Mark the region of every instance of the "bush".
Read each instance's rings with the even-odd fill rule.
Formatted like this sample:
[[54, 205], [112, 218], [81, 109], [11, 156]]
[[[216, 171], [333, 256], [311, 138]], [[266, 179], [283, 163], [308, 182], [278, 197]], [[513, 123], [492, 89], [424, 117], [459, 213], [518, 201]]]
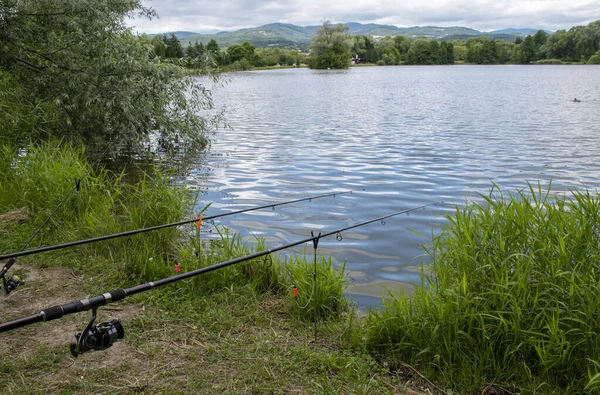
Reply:
[[369, 313], [367, 320], [367, 345], [371, 353], [395, 362], [404, 361], [420, 366], [424, 370], [466, 393], [487, 387], [489, 383], [521, 386], [532, 392], [580, 393], [600, 390], [600, 338], [597, 334], [600, 329], [600, 198], [588, 192], [574, 192], [571, 198], [549, 199], [548, 195], [530, 188], [529, 193], [522, 191], [513, 196], [504, 197], [496, 188], [485, 198], [485, 204], [471, 203], [448, 218], [450, 224], [428, 249], [432, 261], [431, 276], [425, 275], [413, 298], [397, 295], [386, 300], [383, 311]]
[[590, 64], [600, 64], [600, 51], [597, 52], [597, 53], [593, 55], [589, 58], [587, 63]]
[[50, 102], [30, 97], [23, 88], [22, 89], [10, 75], [0, 70], [0, 143], [9, 144], [19, 144], [42, 137], [46, 137], [57, 125], [57, 116], [55, 110]]
[[[96, 0], [24, 0], [13, 2], [0, 2], [0, 43], [0, 68], [11, 77], [10, 91], [21, 91], [19, 106], [35, 115], [32, 119], [19, 116], [19, 121], [26, 130], [50, 118], [55, 122], [46, 130], [54, 137], [77, 143], [99, 143], [116, 142], [138, 147], [157, 136], [174, 144], [183, 142], [204, 145], [208, 142], [206, 134], [220, 123], [220, 113], [212, 113], [213, 104], [211, 93], [198, 79], [194, 79], [185, 69], [156, 57], [149, 60], [150, 42], [134, 35], [126, 20], [133, 15], [151, 17], [156, 16], [152, 9], [144, 7], [141, 0], [116, 1]], [[4, 89], [0, 75], [0, 92]]]
[[564, 64], [564, 62], [558, 59], [543, 59], [533, 62], [535, 64], [546, 65], [560, 65]]

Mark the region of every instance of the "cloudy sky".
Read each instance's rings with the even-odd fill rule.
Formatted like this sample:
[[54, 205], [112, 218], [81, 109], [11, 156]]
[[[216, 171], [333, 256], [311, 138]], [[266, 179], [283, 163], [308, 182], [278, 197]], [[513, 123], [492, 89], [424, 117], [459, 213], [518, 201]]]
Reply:
[[152, 33], [172, 31], [189, 31], [205, 33], [259, 26], [274, 22], [292, 23], [303, 26], [320, 24], [326, 18], [334, 22], [354, 22], [388, 24], [404, 27], [429, 25], [442, 26], [463, 26], [485, 31], [508, 28], [541, 28], [550, 30], [567, 29], [576, 25], [583, 25], [600, 18], [600, 1], [596, 0], [428, 0], [424, 1], [364, 0], [325, 1], [321, 0], [166, 0], [146, 0], [145, 5], [152, 7], [160, 17], [151, 21], [140, 19], [132, 20], [128, 23], [141, 33]]

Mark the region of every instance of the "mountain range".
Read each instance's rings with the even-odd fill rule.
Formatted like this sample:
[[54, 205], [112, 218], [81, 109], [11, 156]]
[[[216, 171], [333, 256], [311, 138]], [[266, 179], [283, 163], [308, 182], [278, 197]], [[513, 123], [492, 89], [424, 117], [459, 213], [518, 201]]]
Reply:
[[[222, 47], [227, 47], [234, 44], [240, 44], [247, 41], [257, 47], [264, 47], [273, 46], [283, 48], [306, 49], [310, 43], [310, 39], [321, 26], [302, 26], [280, 23], [273, 23], [261, 26], [233, 31], [226, 31], [213, 34], [200, 34], [192, 32], [174, 32], [184, 47], [189, 43], [200, 42], [205, 44], [213, 38]], [[345, 23], [349, 30], [350, 34], [360, 34], [378, 37], [399, 35], [413, 38], [420, 37], [439, 40], [465, 39], [474, 36], [481, 36], [508, 41], [513, 41], [518, 37], [534, 34], [537, 30], [532, 28], [498, 30], [490, 32], [483, 32], [469, 28], [455, 26], [451, 27], [419, 26], [404, 28], [391, 25], [371, 24], [363, 24], [355, 22]]]

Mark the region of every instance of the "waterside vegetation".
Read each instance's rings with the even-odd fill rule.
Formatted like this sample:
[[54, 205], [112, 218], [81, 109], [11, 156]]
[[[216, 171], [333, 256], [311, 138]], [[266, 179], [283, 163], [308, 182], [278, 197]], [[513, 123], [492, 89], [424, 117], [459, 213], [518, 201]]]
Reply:
[[[126, 328], [126, 337], [105, 352], [87, 354], [74, 361], [68, 350], [74, 332], [83, 328], [88, 317], [83, 314], [2, 334], [5, 351], [0, 358], [0, 385], [9, 393], [50, 393], [107, 391], [112, 393], [189, 391], [194, 392], [307, 390], [317, 388], [327, 392], [395, 392], [405, 387], [405, 380], [380, 369], [372, 358], [343, 347], [354, 318], [344, 296], [344, 273], [327, 258], [319, 257], [318, 305], [319, 343], [313, 344], [312, 263], [299, 256], [286, 259], [273, 255], [269, 262], [257, 259], [131, 298], [128, 302], [101, 309], [100, 314], [121, 317]], [[26, 282], [2, 302], [1, 320], [5, 321], [51, 305], [175, 274], [177, 265], [182, 272], [239, 257], [266, 248], [261, 239], [252, 248], [220, 226], [203, 225], [200, 245], [194, 224], [187, 228], [165, 230], [19, 259], [12, 270]], [[186, 189], [157, 169], [136, 185], [125, 185], [119, 182], [123, 175], [94, 170], [81, 182], [81, 207], [75, 195], [61, 208], [35, 240], [32, 247], [177, 220], [189, 215], [194, 200]], [[3, 199], [0, 205], [0, 251], [18, 251], [76, 180], [90, 166], [82, 151], [67, 145], [48, 144], [30, 147], [26, 153], [19, 153], [7, 146], [3, 147], [0, 191]], [[293, 298], [292, 287], [297, 287], [300, 296]], [[209, 231], [218, 236], [205, 241]]]
[[173, 52], [161, 49], [169, 44], [174, 48], [179, 47], [178, 54], [172, 58], [200, 59], [207, 53], [214, 57], [218, 66], [224, 71], [235, 70], [250, 70], [255, 67], [278, 66], [299, 66], [304, 64], [317, 69], [344, 69], [353, 64], [392, 65], [442, 65], [458, 63], [481, 64], [598, 64], [600, 60], [600, 21], [596, 21], [584, 26], [577, 26], [567, 30], [561, 30], [551, 33], [541, 30], [524, 38], [518, 37], [512, 42], [485, 36], [469, 37], [465, 39], [434, 39], [423, 37], [407, 37], [402, 35], [378, 37], [362, 34], [349, 35], [347, 26], [341, 25], [334, 26], [329, 21], [325, 21], [312, 38], [308, 54], [297, 50], [272, 47], [258, 48], [248, 42], [231, 45], [222, 49], [213, 38], [205, 45], [198, 42], [189, 45], [185, 53], [174, 35], [140, 39], [152, 41], [156, 49], [154, 53], [162, 58]]
[[[406, 391], [407, 380], [416, 379], [432, 391], [461, 393], [505, 391], [527, 393], [595, 393], [600, 385], [597, 332], [599, 291], [599, 197], [587, 191], [556, 197], [538, 186], [506, 196], [496, 187], [479, 202], [457, 208], [443, 232], [425, 247], [433, 263], [423, 268], [422, 280], [411, 297], [395, 293], [384, 301], [382, 309], [368, 312], [365, 318], [359, 318], [345, 301], [343, 267], [322, 256], [318, 259], [318, 311], [319, 345], [310, 345], [314, 312], [312, 294], [312, 260], [301, 256], [285, 259], [274, 255], [271, 262], [259, 258], [134, 298], [134, 309], [144, 309], [132, 318], [133, 336], [124, 338], [124, 345], [146, 353], [154, 337], [169, 338], [167, 332], [179, 333], [176, 344], [181, 348], [186, 325], [209, 337], [218, 362], [234, 361], [230, 346], [199, 316], [206, 314], [221, 323], [215, 326], [221, 334], [224, 326], [244, 334], [244, 322], [253, 327], [251, 340], [260, 354], [247, 350], [246, 358], [269, 358], [270, 353], [292, 356], [287, 363], [266, 364], [273, 370], [249, 384], [245, 379], [231, 388], [239, 390], [296, 386], [307, 391], [313, 383], [288, 377], [301, 364], [303, 371], [317, 373], [317, 384], [331, 390], [386, 392]], [[261, 239], [249, 246], [220, 226], [205, 230], [221, 235], [199, 244], [195, 228], [168, 230], [22, 259], [16, 269], [29, 283], [32, 268], [67, 268], [78, 276], [96, 279], [85, 284], [91, 294], [175, 274], [175, 264], [184, 272], [267, 248]], [[179, 220], [188, 216], [195, 197], [157, 169], [136, 186], [119, 183], [121, 175], [92, 171], [82, 184], [80, 206], [75, 196], [52, 220], [36, 243], [45, 244]], [[1, 251], [18, 250], [72, 184], [89, 166], [82, 152], [67, 145], [53, 146], [49, 143], [19, 154], [8, 146], [3, 147], [0, 212], [25, 214], [18, 221], [2, 220]], [[57, 372], [70, 358], [63, 344], [50, 347], [39, 345], [35, 353], [1, 360], [0, 381], [14, 387], [16, 374], [40, 381], [37, 363]], [[292, 331], [299, 342], [263, 348], [269, 329]], [[17, 300], [32, 290], [27, 285], [2, 303], [10, 307], [3, 321], [24, 314]], [[266, 305], [277, 306], [269, 324], [250, 311], [263, 311]], [[253, 370], [240, 361], [220, 372]], [[104, 376], [85, 373], [94, 385], [107, 385]], [[184, 338], [203, 344], [202, 338], [190, 333]], [[183, 386], [189, 390], [200, 383], [194, 379]], [[227, 315], [208, 312], [213, 308], [232, 312]], [[61, 384], [64, 390], [75, 384], [70, 378]], [[167, 382], [150, 388], [174, 389]], [[41, 355], [52, 356], [53, 363], [41, 362]], [[299, 299], [293, 298], [293, 287], [299, 288]], [[351, 366], [349, 373], [333, 366]], [[133, 367], [122, 366], [140, 376]], [[175, 378], [172, 385], [183, 385]]]
[[199, 80], [191, 77], [185, 69], [158, 57], [149, 56], [151, 48], [133, 34], [125, 20], [136, 13], [149, 18], [156, 17], [154, 11], [143, 6], [141, 0], [112, 1], [26, 0], [0, 2], [0, 127], [0, 139], [25, 145], [29, 142], [52, 137], [79, 144], [102, 145], [138, 146], [154, 137], [173, 144], [184, 142], [202, 147], [208, 143], [207, 136], [221, 121], [220, 112], [211, 112], [213, 105], [210, 90]]
[[[411, 298], [396, 293], [384, 301], [383, 308], [360, 319], [344, 298], [343, 265], [319, 256], [316, 312], [312, 292], [312, 262], [302, 256], [257, 259], [133, 298], [117, 307], [129, 328], [125, 339], [106, 352], [87, 354], [74, 364], [66, 346], [85, 323], [75, 316], [2, 335], [5, 349], [0, 358], [0, 387], [9, 393], [76, 392], [253, 392], [272, 391], [374, 393], [417, 391], [422, 386], [437, 393], [596, 393], [600, 391], [599, 328], [599, 198], [588, 190], [557, 197], [539, 187], [504, 196], [496, 187], [478, 203], [469, 202], [448, 218], [448, 227], [426, 247], [433, 264], [423, 267], [422, 281]], [[27, 0], [0, 3], [0, 222], [0, 252], [19, 250], [82, 176], [80, 188], [52, 218], [30, 246], [45, 245], [177, 221], [189, 216], [198, 198], [158, 165], [133, 183], [125, 182], [127, 173], [93, 168], [87, 157], [86, 144], [138, 145], [156, 136], [167, 143], [207, 144], [206, 135], [220, 120], [197, 115], [213, 108], [210, 92], [180, 65], [210, 69], [218, 64], [219, 49], [206, 45], [204, 53], [175, 61], [166, 56], [182, 54], [172, 38], [164, 47], [133, 35], [123, 21], [137, 9], [150, 18], [155, 15], [138, 1], [107, 1]], [[13, 269], [26, 283], [1, 302], [1, 321], [95, 294], [195, 269], [267, 248], [262, 239], [249, 246], [223, 228], [204, 226], [218, 237], [197, 236], [195, 227], [171, 229], [20, 259]], [[349, 37], [343, 27], [327, 27], [315, 41], [315, 67], [347, 66], [347, 54], [373, 51], [385, 62], [432, 62], [442, 45], [419, 39], [383, 39], [376, 44], [368, 38]], [[598, 48], [596, 21], [587, 27], [544, 37], [542, 33], [513, 46], [513, 53], [528, 54], [527, 61], [555, 55], [574, 61], [593, 60]], [[473, 40], [463, 56], [498, 55], [498, 43]], [[239, 63], [252, 57], [253, 47], [243, 44], [227, 53]], [[313, 344], [312, 319], [317, 312], [319, 339]]]
[[506, 196], [496, 187], [479, 203], [471, 203], [448, 217], [449, 225], [427, 248], [433, 262], [430, 271], [424, 271], [421, 285], [412, 298], [397, 294], [385, 301], [383, 309], [368, 315], [365, 326], [369, 353], [394, 365], [404, 361], [420, 368], [429, 377], [435, 377], [461, 393], [485, 392], [497, 384], [511, 392], [532, 393], [597, 393], [600, 389], [600, 368], [598, 331], [600, 294], [599, 263], [600, 200], [596, 193], [575, 191], [572, 195], [551, 197], [550, 191], [531, 188]]

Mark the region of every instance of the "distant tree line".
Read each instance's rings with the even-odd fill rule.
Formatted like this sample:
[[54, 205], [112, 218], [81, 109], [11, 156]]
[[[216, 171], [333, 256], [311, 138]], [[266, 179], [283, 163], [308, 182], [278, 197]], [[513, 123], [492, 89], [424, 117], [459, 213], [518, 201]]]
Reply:
[[311, 40], [309, 56], [298, 51], [271, 47], [265, 48], [256, 48], [248, 42], [232, 45], [222, 50], [214, 39], [206, 43], [189, 43], [185, 51], [174, 34], [154, 36], [152, 40], [153, 55], [163, 58], [199, 59], [206, 55], [211, 56], [215, 63], [225, 69], [244, 70], [260, 67], [281, 65], [286, 66], [305, 64], [317, 69], [334, 69], [347, 68], [353, 63], [361, 63], [383, 65], [438, 65], [459, 63], [484, 64], [513, 64], [574, 62], [600, 64], [600, 20], [585, 26], [576, 26], [567, 31], [562, 29], [551, 34], [541, 30], [522, 39], [518, 37], [514, 43], [482, 37], [471, 37], [465, 40], [440, 41], [424, 38], [411, 38], [400, 36], [377, 38], [365, 35], [350, 35], [346, 26], [340, 24], [335, 26], [326, 20]]
[[486, 64], [518, 63], [525, 64], [534, 62], [547, 63], [576, 62], [594, 64], [600, 64], [600, 21], [596, 21], [584, 26], [573, 27], [569, 30], [560, 30], [550, 34], [542, 30], [537, 31], [534, 35], [530, 35], [523, 39], [519, 38], [513, 43], [494, 41], [484, 37], [475, 37], [459, 43], [462, 48], [459, 53], [455, 53], [455, 59], [465, 61], [469, 63]]
[[276, 48], [277, 47], [257, 48], [249, 42], [232, 45], [226, 48], [221, 48], [213, 38], [206, 45], [201, 42], [191, 42], [184, 48], [174, 33], [168, 35], [143, 36], [139, 39], [146, 41], [152, 48], [151, 58], [157, 57], [163, 59], [179, 60], [179, 64], [192, 68], [204, 67], [208, 61], [214, 66], [219, 66], [225, 70], [249, 70], [256, 67], [281, 66], [290, 66], [303, 64], [307, 62], [308, 54], [303, 54], [296, 50]]
[[355, 35], [353, 38], [352, 52], [356, 63], [372, 63], [380, 65], [391, 65], [408, 64], [413, 65], [420, 64], [425, 65], [446, 64], [450, 64], [454, 63], [454, 44], [447, 42], [439, 42], [434, 40], [422, 39], [412, 39], [402, 36], [387, 37], [377, 40], [370, 36], [360, 35]]

